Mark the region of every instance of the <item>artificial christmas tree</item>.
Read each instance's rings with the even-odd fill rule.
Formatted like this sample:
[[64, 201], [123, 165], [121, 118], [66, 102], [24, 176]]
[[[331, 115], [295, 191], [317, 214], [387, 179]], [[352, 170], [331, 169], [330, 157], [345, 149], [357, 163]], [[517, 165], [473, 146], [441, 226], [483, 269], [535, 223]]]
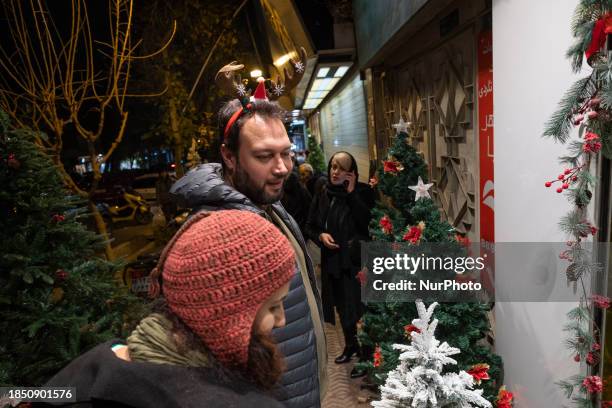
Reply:
[[82, 200], [68, 194], [52, 161], [33, 142], [35, 138], [32, 132], [27, 130], [11, 130], [7, 115], [0, 110], [0, 239], [3, 247], [0, 256], [0, 333], [0, 354], [7, 357], [0, 360], [0, 385], [34, 386], [40, 384], [75, 357], [103, 340], [123, 334], [126, 313], [129, 308], [137, 305], [129, 295], [118, 291], [112, 277], [117, 265], [106, 261], [96, 255], [104, 246], [98, 235], [88, 231], [77, 220], [82, 213]]
[[[400, 128], [388, 156], [376, 178], [377, 186], [386, 197], [373, 211], [373, 219], [370, 225], [370, 234], [376, 241], [402, 242], [417, 246], [422, 242], [439, 243], [460, 248], [466, 239], [456, 233], [454, 228], [442, 219], [435, 202], [425, 194], [431, 186], [426, 183], [426, 166], [421, 156], [408, 142], [408, 134]], [[492, 352], [487, 340], [490, 333], [489, 314], [492, 304], [472, 302], [468, 303], [443, 303], [435, 310], [435, 316], [441, 324], [439, 335], [440, 339], [465, 351], [457, 359], [459, 370], [469, 370], [477, 364], [488, 364], [490, 380], [483, 384], [484, 397], [491, 402], [495, 401], [502, 379], [502, 359]], [[388, 302], [368, 304], [360, 326], [359, 338], [363, 346], [378, 350], [379, 358], [359, 364], [368, 371], [370, 380], [379, 385], [384, 383], [388, 372], [398, 365], [398, 352], [392, 345], [396, 343], [405, 343], [410, 340], [408, 329], [413, 318], [418, 315], [414, 303]]]
[[311, 135], [307, 128], [308, 138], [307, 142], [307, 146], [309, 153], [306, 162], [310, 164], [313, 168], [315, 172], [319, 174], [327, 174], [327, 164], [325, 160], [323, 152], [320, 146], [317, 142], [316, 138]]
[[394, 344], [393, 348], [399, 351], [399, 365], [389, 373], [385, 383], [381, 388], [381, 400], [371, 403], [374, 408], [401, 408], [405, 407], [422, 408], [453, 407], [463, 408], [474, 407], [492, 407], [491, 403], [482, 397], [482, 390], [473, 390], [475, 383], [487, 378], [486, 371], [486, 366], [480, 367], [478, 374], [462, 371], [458, 373], [450, 372], [442, 373], [444, 366], [449, 365], [456, 365], [457, 361], [449, 357], [461, 352], [458, 348], [452, 347], [446, 342], [441, 344], [434, 335], [438, 322], [437, 318], [430, 322], [437, 303], [432, 303], [427, 309], [422, 301], [416, 301], [418, 317], [412, 321], [411, 328], [409, 335], [411, 339], [410, 345]]

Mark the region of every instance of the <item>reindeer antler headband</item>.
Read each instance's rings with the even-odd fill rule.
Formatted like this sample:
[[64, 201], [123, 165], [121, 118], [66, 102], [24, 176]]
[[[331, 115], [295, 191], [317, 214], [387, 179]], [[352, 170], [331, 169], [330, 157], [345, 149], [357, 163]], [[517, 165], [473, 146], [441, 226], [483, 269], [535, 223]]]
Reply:
[[238, 64], [234, 61], [226, 65], [219, 70], [215, 78], [217, 85], [229, 95], [235, 96], [240, 100], [242, 107], [233, 114], [229, 120], [224, 130], [224, 142], [225, 142], [233, 125], [243, 113], [248, 112], [251, 108], [251, 102], [258, 100], [275, 100], [284, 94], [286, 94], [299, 83], [305, 71], [307, 58], [306, 52], [304, 48], [300, 46], [300, 60], [289, 59], [293, 71], [291, 74], [285, 67], [284, 72], [284, 82], [277, 76], [276, 81], [269, 80], [269, 85], [266, 89], [266, 82], [264, 78], [258, 78], [258, 84], [253, 94], [245, 86], [242, 82], [238, 72], [244, 68], [244, 64]]

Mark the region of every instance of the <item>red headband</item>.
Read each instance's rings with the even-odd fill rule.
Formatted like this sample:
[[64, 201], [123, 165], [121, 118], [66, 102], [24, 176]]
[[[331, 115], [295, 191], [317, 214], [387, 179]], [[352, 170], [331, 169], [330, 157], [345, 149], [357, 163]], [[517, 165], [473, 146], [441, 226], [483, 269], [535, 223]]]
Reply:
[[266, 82], [261, 76], [258, 80], [258, 85], [253, 95], [249, 98], [244, 98], [240, 100], [242, 107], [233, 114], [230, 118], [224, 130], [224, 143], [226, 143], [231, 128], [241, 115], [242, 113], [250, 111], [252, 107], [252, 103], [248, 101], [264, 100], [268, 101], [268, 99], [264, 83]]
[[265, 100], [276, 100], [284, 94], [286, 95], [299, 83], [303, 76], [305, 71], [307, 58], [306, 50], [300, 46], [299, 52], [301, 60], [289, 59], [293, 73], [291, 73], [285, 67], [284, 72], [284, 82], [278, 76], [276, 81], [269, 80], [269, 91], [265, 85], [266, 80], [262, 77], [257, 79], [258, 84], [252, 96], [250, 96], [250, 92], [241, 81], [238, 71], [243, 69], [244, 65], [233, 62], [222, 67], [216, 75], [215, 80], [220, 88], [225, 90], [230, 95], [237, 96], [243, 106], [232, 115], [226, 125], [223, 135], [223, 143], [226, 143], [231, 129], [242, 113], [247, 112], [251, 109], [251, 105], [248, 101]]
[[230, 130], [233, 125], [244, 111], [244, 107], [240, 107], [230, 118], [224, 130], [224, 138], [223, 143], [227, 143], [227, 139], [229, 135]]

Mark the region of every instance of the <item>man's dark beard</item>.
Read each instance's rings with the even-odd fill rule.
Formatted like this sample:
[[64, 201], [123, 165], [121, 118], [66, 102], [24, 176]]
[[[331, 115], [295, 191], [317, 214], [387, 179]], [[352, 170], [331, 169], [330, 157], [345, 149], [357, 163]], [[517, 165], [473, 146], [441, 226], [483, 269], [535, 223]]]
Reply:
[[271, 196], [265, 193], [265, 184], [261, 187], [256, 186], [250, 177], [248, 173], [243, 170], [239, 163], [237, 164], [233, 182], [234, 188], [243, 194], [252, 201], [255, 205], [268, 205], [280, 200], [282, 198], [284, 190], [284, 185], [277, 196]]

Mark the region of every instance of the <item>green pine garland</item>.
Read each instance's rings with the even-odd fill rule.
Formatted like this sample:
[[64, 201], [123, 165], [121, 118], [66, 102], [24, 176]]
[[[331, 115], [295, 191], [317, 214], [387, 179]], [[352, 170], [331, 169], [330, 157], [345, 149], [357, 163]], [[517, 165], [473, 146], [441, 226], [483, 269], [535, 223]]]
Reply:
[[[593, 69], [590, 75], [575, 82], [564, 95], [557, 110], [546, 125], [543, 137], [553, 137], [555, 142], [565, 144], [568, 148], [568, 154], [560, 158], [560, 163], [566, 167], [557, 178], [546, 182], [546, 187], [559, 186], [556, 191], [567, 195], [572, 208], [559, 222], [559, 227], [569, 238], [567, 250], [559, 255], [567, 261], [566, 277], [568, 282], [581, 289], [581, 296], [578, 306], [567, 314], [568, 322], [563, 329], [568, 335], [565, 344], [574, 356], [575, 361], [587, 361], [587, 372], [558, 382], [565, 395], [576, 407], [593, 408], [599, 405], [601, 394], [601, 378], [597, 375], [599, 362], [601, 358], [601, 333], [593, 318], [596, 308], [607, 308], [610, 299], [604, 297], [590, 296], [585, 289], [584, 279], [601, 270], [602, 266], [591, 259], [591, 255], [584, 250], [583, 241], [590, 235], [596, 236], [597, 230], [588, 219], [586, 208], [592, 197], [592, 192], [598, 180], [590, 171], [591, 163], [599, 153], [612, 160], [612, 67], [605, 52], [599, 52], [590, 58], [589, 63]], [[565, 55], [570, 59], [572, 71], [577, 72], [582, 70], [585, 51], [590, 47], [597, 21], [604, 18], [612, 9], [612, 0], [581, 0], [576, 9], [571, 25], [575, 41]], [[578, 139], [571, 139], [571, 130], [578, 126]]]
[[78, 198], [68, 194], [56, 169], [49, 157], [35, 144], [32, 131], [11, 129], [8, 116], [0, 110], [0, 237], [3, 247], [0, 257], [0, 355], [9, 357], [0, 360], [0, 385], [38, 386], [77, 356], [102, 341], [125, 334], [127, 312], [138, 305], [133, 297], [117, 289], [113, 276], [119, 265], [108, 262], [96, 255], [102, 249], [100, 237], [84, 228], [79, 220], [86, 215]]

